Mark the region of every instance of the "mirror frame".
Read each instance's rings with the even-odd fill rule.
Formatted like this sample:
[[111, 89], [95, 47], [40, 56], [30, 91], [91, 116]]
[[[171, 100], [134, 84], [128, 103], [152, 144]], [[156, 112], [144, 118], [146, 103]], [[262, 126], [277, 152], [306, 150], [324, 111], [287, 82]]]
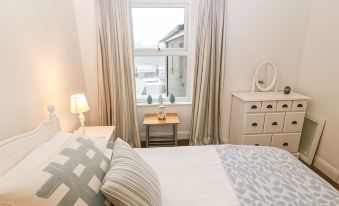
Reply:
[[308, 155], [303, 154], [301, 151], [298, 151], [300, 155], [300, 159], [301, 159], [309, 165], [312, 165], [318, 146], [320, 142], [321, 137], [323, 133], [326, 122], [326, 121], [324, 118], [306, 113], [305, 118], [307, 118], [317, 123], [317, 126], [315, 130], [314, 137], [309, 150]]
[[[255, 90], [255, 86], [260, 92], [267, 92], [273, 90], [276, 85], [277, 85], [278, 79], [278, 74], [276, 65], [268, 61], [264, 61], [257, 66], [255, 74], [253, 78], [252, 92], [256, 91]], [[259, 72], [264, 68], [263, 66], [265, 65], [269, 65], [273, 68], [274, 72], [273, 80], [270, 85], [266, 87], [262, 87], [259, 83], [258, 78]], [[274, 89], [277, 90], [277, 87]]]

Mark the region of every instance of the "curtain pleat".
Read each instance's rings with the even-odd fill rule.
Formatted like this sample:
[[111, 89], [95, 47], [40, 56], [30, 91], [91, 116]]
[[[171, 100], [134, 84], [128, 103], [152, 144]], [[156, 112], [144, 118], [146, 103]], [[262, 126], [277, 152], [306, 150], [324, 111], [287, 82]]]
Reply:
[[221, 122], [221, 100], [224, 81], [226, 42], [225, 36], [226, 22], [226, 0], [199, 0], [199, 4], [197, 16], [198, 20], [197, 25], [196, 56], [196, 60], [194, 78], [194, 86], [192, 106], [192, 115], [191, 138], [190, 145], [221, 144], [222, 142], [220, 120]]
[[133, 43], [131, 27], [131, 22], [129, 0], [96, 0], [97, 28], [98, 44], [98, 93], [100, 125], [113, 125], [116, 127], [115, 132], [115, 136], [123, 139], [129, 143], [134, 147], [140, 147], [140, 142], [137, 118], [134, 71], [133, 56]]

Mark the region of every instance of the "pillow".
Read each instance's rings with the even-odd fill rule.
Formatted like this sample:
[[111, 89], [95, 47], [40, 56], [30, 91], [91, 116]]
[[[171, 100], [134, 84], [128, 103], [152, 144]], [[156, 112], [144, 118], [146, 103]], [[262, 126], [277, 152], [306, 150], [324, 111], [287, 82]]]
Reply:
[[106, 174], [103, 180], [103, 184], [101, 190], [109, 201], [116, 206], [161, 206], [161, 196], [160, 185], [156, 174], [149, 164], [144, 161], [138, 153], [133, 150], [128, 144], [119, 138], [114, 143], [112, 160], [110, 169]]
[[[62, 205], [79, 205], [83, 206], [96, 205], [110, 205], [100, 190], [102, 180], [109, 167], [110, 161], [94, 144], [90, 139], [86, 139], [76, 134], [72, 135], [60, 144], [48, 144], [43, 146], [44, 149], [38, 148], [34, 151], [34, 155], [28, 157], [32, 165], [28, 167], [28, 161], [22, 166], [18, 165], [17, 167], [22, 169], [24, 175], [8, 176], [5, 178], [0, 178], [0, 205], [31, 206]], [[55, 143], [59, 143], [58, 139], [53, 139]], [[53, 152], [46, 153], [48, 149]], [[40, 156], [45, 158], [32, 158]], [[23, 166], [27, 166], [26, 171]]]

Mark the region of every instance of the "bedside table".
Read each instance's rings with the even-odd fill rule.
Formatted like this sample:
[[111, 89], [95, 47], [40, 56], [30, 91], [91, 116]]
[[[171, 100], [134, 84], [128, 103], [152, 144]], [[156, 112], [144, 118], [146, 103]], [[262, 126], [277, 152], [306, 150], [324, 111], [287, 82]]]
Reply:
[[[171, 146], [177, 146], [177, 125], [181, 123], [177, 114], [178, 113], [167, 113], [166, 115], [166, 119], [162, 120], [159, 120], [157, 114], [145, 114], [143, 124], [145, 125], [146, 129], [146, 147], [150, 147]], [[173, 131], [172, 135], [153, 136], [150, 135], [150, 126], [163, 126], [165, 125], [169, 125], [173, 127]]]
[[79, 128], [79, 129], [74, 132], [76, 133], [81, 133], [91, 137], [98, 138], [103, 138], [109, 143], [107, 144], [111, 144], [115, 128], [114, 126], [86, 126], [85, 128], [84, 126], [84, 131], [82, 131], [82, 128]]

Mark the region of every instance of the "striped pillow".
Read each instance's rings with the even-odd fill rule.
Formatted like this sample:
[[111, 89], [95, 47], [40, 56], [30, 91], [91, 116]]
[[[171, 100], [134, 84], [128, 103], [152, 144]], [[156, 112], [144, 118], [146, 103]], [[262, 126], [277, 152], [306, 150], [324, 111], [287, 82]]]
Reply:
[[158, 178], [154, 171], [149, 164], [144, 161], [139, 154], [132, 149], [128, 144], [119, 138], [114, 142], [113, 155], [111, 163], [111, 167], [104, 177], [101, 190], [109, 201], [116, 206], [161, 206], [161, 193]]

